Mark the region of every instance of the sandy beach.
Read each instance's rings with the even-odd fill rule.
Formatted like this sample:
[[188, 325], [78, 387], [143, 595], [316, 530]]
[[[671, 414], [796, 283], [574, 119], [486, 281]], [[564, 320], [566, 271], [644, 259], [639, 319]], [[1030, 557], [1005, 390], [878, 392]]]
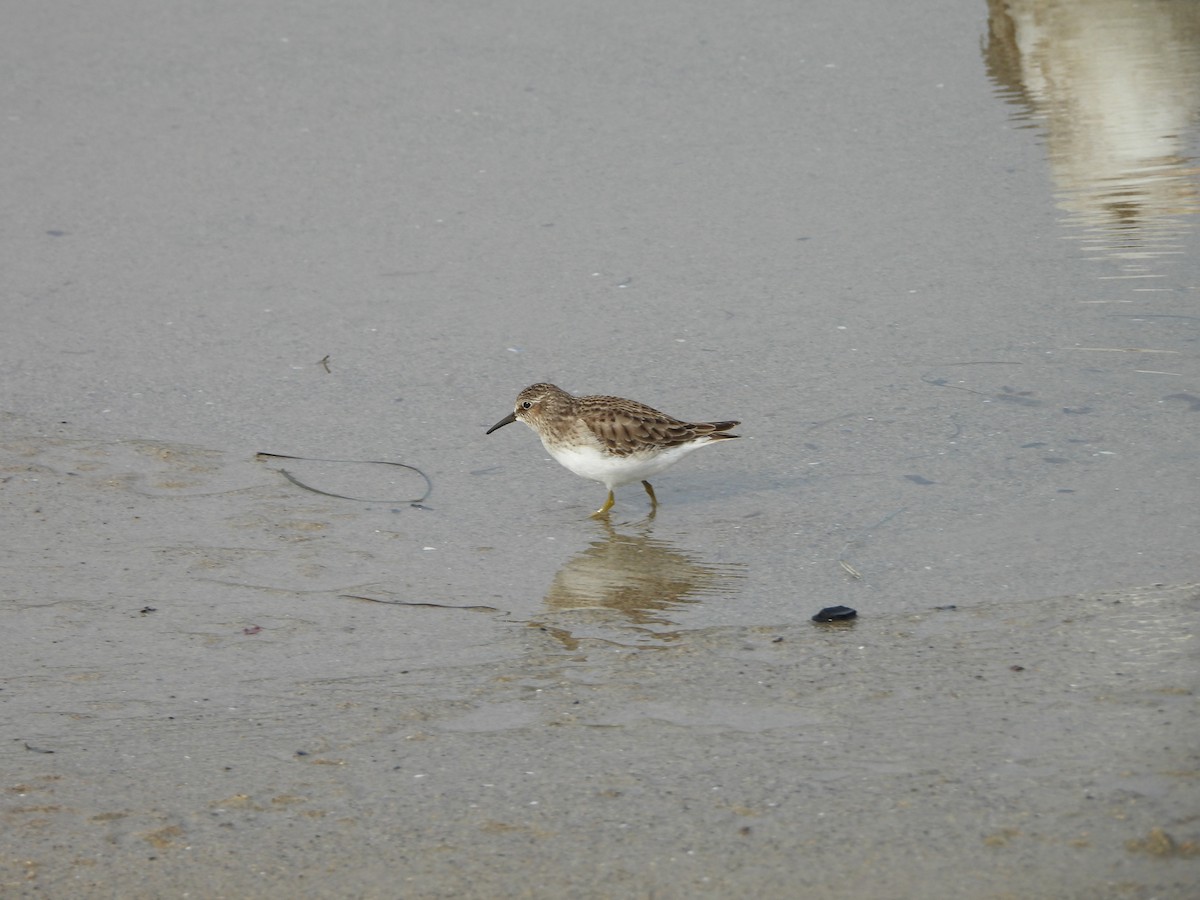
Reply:
[[[692, 898], [1189, 898], [1199, 882], [1200, 570], [1200, 179], [1200, 13], [1192, 2], [653, 5], [299, 3], [71, 5], [56, 1], [10, 9], [0, 40], [8, 74], [2, 135], [4, 326], [0, 330], [1, 897]], [[655, 479], [657, 515], [637, 484], [619, 490], [609, 521], [590, 519], [605, 490], [562, 469], [520, 423], [485, 436], [528, 383], [634, 398], [688, 420], [741, 419], [740, 439], [696, 454]], [[811, 616], [837, 604], [858, 610], [853, 622], [819, 626]]]

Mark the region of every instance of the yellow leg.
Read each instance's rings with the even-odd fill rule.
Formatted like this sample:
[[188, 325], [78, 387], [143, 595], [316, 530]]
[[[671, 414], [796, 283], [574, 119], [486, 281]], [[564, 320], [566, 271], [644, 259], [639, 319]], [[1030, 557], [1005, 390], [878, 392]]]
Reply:
[[648, 481], [644, 480], [641, 482], [651, 500], [653, 510], [658, 506], [656, 496], [652, 486]]
[[614, 492], [610, 490], [606, 501], [602, 507], [594, 513], [591, 515], [598, 518], [606, 516], [614, 504], [615, 500]]

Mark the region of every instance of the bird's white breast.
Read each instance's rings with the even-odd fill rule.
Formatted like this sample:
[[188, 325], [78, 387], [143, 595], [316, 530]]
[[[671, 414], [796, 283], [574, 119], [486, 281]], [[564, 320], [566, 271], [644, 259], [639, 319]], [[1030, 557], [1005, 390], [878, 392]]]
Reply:
[[555, 460], [572, 472], [582, 477], [602, 483], [611, 490], [615, 487], [646, 479], [664, 470], [695, 449], [710, 441], [700, 440], [671, 447], [654, 454], [634, 454], [627, 456], [617, 456], [605, 453], [596, 446], [582, 446], [552, 445], [543, 441], [545, 448]]

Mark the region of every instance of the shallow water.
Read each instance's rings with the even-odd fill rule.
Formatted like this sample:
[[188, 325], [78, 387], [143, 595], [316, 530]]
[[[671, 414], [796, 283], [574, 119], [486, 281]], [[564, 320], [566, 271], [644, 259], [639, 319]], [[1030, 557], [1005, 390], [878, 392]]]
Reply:
[[[220, 12], [107, 6], [103, 16], [46, 3], [16, 11], [0, 39], [15, 75], [0, 158], [7, 208], [0, 449], [6, 733], [0, 884], [11, 894], [297, 896], [573, 896], [1185, 896], [1195, 882], [1195, 661], [1200, 380], [1197, 84], [1200, 5], [1182, 2], [553, 7], [518, 0], [484, 9], [246, 5]], [[559, 468], [525, 428], [483, 435], [525, 385], [545, 379], [576, 392], [627, 395], [687, 419], [741, 418], [743, 439], [700, 452], [656, 479], [657, 516], [636, 484], [620, 491], [610, 522], [589, 519], [604, 490]], [[816, 627], [809, 617], [833, 604], [859, 610], [852, 627]]]
[[1044, 140], [1058, 204], [1066, 214], [1064, 225], [1096, 258], [1124, 262], [1129, 277], [1158, 278], [1157, 258], [1188, 252], [1200, 205], [1197, 183], [1195, 132], [1200, 101], [1200, 17], [1190, 1], [1146, 4], [1109, 0], [1102, 2], [990, 2], [989, 37], [986, 52], [989, 75], [1014, 106], [1013, 118], [1036, 128]]

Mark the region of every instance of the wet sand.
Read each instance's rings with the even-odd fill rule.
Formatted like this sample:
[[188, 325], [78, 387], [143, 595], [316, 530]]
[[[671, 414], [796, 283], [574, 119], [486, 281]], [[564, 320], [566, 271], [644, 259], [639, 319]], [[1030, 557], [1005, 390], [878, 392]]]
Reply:
[[[1200, 617], [1198, 295], [1193, 83], [1200, 26], [1187, 4], [1161, 3], [1122, 25], [1129, 52], [1151, 45], [1162, 96], [1136, 98], [1174, 135], [1151, 175], [1097, 156], [1132, 124], [1062, 110], [1120, 110], [1086, 62], [1120, 50], [1030, 38], [1025, 6], [779, 4], [574, 8], [519, 2], [465, 11], [442, 5], [155, 7], [133, 2], [84, 11], [53, 2], [15, 11], [0, 43], [15, 72], [3, 138], [5, 326], [0, 332], [0, 564], [4, 566], [0, 895], [18, 897], [1190, 897], [1200, 877], [1196, 628]], [[629, 395], [687, 419], [741, 418], [743, 439], [695, 455], [654, 482], [662, 506], [651, 520], [639, 487], [621, 489], [609, 523], [589, 519], [604, 491], [561, 470], [522, 426], [483, 436], [525, 385], [545, 379], [579, 392]], [[860, 611], [852, 625], [816, 626], [810, 616], [838, 603]], [[1115, 218], [1102, 187], [1125, 179], [1127, 210]]]

